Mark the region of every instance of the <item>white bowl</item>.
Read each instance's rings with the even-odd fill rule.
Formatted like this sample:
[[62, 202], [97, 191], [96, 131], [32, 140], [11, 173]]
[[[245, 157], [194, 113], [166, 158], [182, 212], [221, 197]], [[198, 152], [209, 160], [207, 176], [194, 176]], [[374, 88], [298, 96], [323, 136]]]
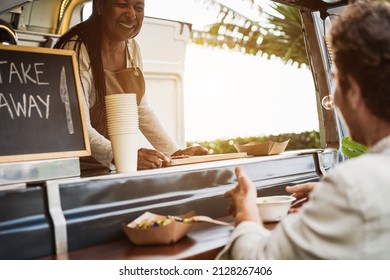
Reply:
[[281, 220], [287, 216], [289, 208], [290, 208], [291, 204], [297, 198], [290, 196], [281, 195], [277, 196], [272, 196], [258, 197], [256, 200], [257, 207], [261, 218], [262, 218], [263, 222], [276, 222]]

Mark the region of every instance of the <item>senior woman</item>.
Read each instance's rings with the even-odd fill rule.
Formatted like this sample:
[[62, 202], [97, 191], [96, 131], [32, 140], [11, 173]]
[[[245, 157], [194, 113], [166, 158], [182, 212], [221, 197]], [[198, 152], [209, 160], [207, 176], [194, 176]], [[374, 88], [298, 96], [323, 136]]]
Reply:
[[165, 163], [170, 161], [170, 156], [183, 155], [200, 155], [207, 154], [208, 150], [201, 146], [190, 147], [182, 150], [166, 131], [148, 104], [145, 94], [145, 81], [142, 71], [142, 60], [139, 47], [134, 38], [140, 31], [144, 20], [145, 0], [93, 0], [93, 10], [90, 18], [74, 27], [61, 37], [56, 44], [54, 48], [72, 49], [76, 51], [79, 63], [80, 77], [85, 98], [87, 127], [90, 140], [92, 154], [92, 158], [107, 168], [114, 169], [112, 148], [107, 133], [104, 95], [128, 92], [135, 92], [137, 96], [140, 130], [156, 150], [143, 148], [138, 150], [138, 169], [159, 168]]

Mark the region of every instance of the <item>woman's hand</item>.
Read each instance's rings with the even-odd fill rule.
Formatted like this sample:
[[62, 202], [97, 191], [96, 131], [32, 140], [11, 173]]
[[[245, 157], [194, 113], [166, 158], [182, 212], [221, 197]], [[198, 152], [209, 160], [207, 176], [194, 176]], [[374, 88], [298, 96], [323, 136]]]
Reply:
[[186, 155], [190, 156], [199, 155], [207, 155], [209, 150], [202, 146], [193, 146], [182, 150], [179, 150], [172, 154], [171, 156], [175, 156]]
[[237, 225], [244, 221], [252, 221], [256, 222], [261, 223], [261, 219], [259, 215], [256, 203], [257, 194], [256, 189], [252, 182], [242, 170], [241, 167], [236, 167], [235, 171], [236, 173], [238, 185], [225, 193], [225, 197], [232, 199], [228, 208], [228, 212], [234, 216], [236, 220]]
[[138, 170], [153, 169], [162, 167], [164, 163], [165, 164], [170, 162], [170, 158], [166, 156], [162, 153], [156, 150], [142, 148], [138, 150]]

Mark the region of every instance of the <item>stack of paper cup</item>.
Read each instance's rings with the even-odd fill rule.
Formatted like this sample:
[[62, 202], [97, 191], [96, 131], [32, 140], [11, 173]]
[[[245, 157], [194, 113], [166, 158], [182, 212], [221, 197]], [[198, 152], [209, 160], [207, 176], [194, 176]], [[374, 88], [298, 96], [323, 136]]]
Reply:
[[137, 95], [132, 93], [126, 93], [122, 94], [107, 95], [105, 99], [106, 104], [107, 124], [108, 134], [111, 141], [117, 173], [128, 173], [137, 171], [137, 158], [138, 154], [137, 149], [137, 139], [139, 131], [138, 111], [137, 104]]

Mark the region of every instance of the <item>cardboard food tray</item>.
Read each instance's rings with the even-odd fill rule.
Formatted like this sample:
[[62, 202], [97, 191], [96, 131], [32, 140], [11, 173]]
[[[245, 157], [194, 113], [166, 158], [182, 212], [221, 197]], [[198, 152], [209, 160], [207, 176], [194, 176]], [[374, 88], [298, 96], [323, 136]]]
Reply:
[[[155, 220], [166, 218], [166, 216], [160, 215], [155, 214], [150, 212], [146, 212], [140, 216], [133, 221], [128, 224], [122, 223], [121, 225], [123, 230], [126, 234], [129, 240], [133, 243], [137, 245], [147, 245], [168, 244], [172, 244], [176, 242], [185, 236], [191, 228], [192, 224], [187, 224], [182, 222], [178, 222], [173, 220], [170, 224], [164, 226], [148, 228], [149, 229], [139, 229], [135, 227], [142, 221], [146, 219]], [[190, 212], [183, 215], [179, 215], [179, 217], [184, 218], [192, 217], [194, 214], [194, 212]]]
[[279, 154], [285, 151], [286, 148], [290, 140], [289, 138], [287, 141], [281, 142], [268, 141], [264, 143], [251, 142], [243, 145], [235, 144], [234, 145], [238, 152], [245, 152], [249, 155], [258, 156], [262, 156]]
[[233, 153], [219, 154], [211, 155], [193, 156], [187, 157], [189, 158], [172, 159], [170, 163], [167, 164], [167, 166], [173, 166], [187, 164], [198, 163], [214, 161], [232, 159], [247, 157], [247, 153], [245, 152], [240, 152], [238, 153]]
[[[193, 223], [200, 222], [205, 222], [225, 226], [233, 226], [233, 224], [211, 218], [207, 216], [196, 216], [194, 211], [192, 211], [183, 215], [175, 216], [170, 216], [158, 215], [150, 212], [146, 212], [128, 224], [121, 223], [122, 228], [131, 242], [137, 245], [147, 245], [168, 244], [172, 244], [176, 242], [186, 235], [190, 229]], [[170, 219], [170, 223], [162, 226], [152, 227], [148, 227], [144, 229], [140, 229], [137, 227], [141, 222], [146, 220], [153, 221], [163, 220]], [[188, 218], [187, 224], [181, 220]]]

